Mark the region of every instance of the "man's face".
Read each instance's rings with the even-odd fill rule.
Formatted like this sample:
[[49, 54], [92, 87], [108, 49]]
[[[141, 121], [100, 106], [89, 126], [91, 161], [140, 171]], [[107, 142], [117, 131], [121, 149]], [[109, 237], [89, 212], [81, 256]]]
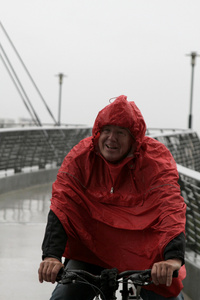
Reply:
[[111, 125], [107, 125], [105, 126], [104, 126], [101, 132], [98, 143], [100, 151], [104, 158], [109, 161], [113, 163], [117, 162], [124, 158], [129, 152], [133, 143], [133, 139], [128, 130], [124, 128], [117, 126]]

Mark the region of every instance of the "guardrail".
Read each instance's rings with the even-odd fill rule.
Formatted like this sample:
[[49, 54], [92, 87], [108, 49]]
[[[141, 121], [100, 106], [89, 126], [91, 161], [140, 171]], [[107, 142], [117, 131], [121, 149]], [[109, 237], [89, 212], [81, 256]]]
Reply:
[[200, 255], [200, 141], [197, 133], [191, 130], [184, 130], [186, 131], [166, 132], [168, 133], [159, 131], [155, 134], [155, 132], [149, 130], [149, 135], [163, 143], [169, 149], [173, 156], [177, 164], [179, 175], [179, 183], [181, 188], [181, 192], [187, 205], [186, 220], [186, 243], [187, 249], [191, 250]]
[[200, 272], [200, 173], [189, 169], [179, 165], [177, 165], [179, 173], [180, 181], [179, 181], [181, 189], [182, 195], [187, 205], [186, 218], [186, 256], [185, 260], [187, 275], [183, 282], [184, 288], [184, 292], [192, 299], [200, 299], [200, 289], [198, 288], [199, 284]]
[[189, 169], [179, 165], [177, 165], [179, 173], [179, 183], [181, 188], [181, 192], [187, 205], [186, 218], [186, 245], [188, 250], [191, 250], [200, 255], [200, 173], [193, 170], [189, 170]]
[[0, 129], [0, 170], [2, 170], [6, 173], [10, 170], [14, 170], [15, 173], [21, 172], [25, 167], [37, 167], [41, 169], [46, 167], [49, 164], [55, 164], [59, 166], [62, 162], [67, 153], [71, 150], [71, 148], [84, 138], [91, 135], [91, 128], [85, 127], [80, 128], [74, 127], [68, 128], [64, 127], [54, 128], [44, 127], [40, 128], [36, 127], [34, 128]]
[[197, 171], [200, 172], [200, 140], [196, 132], [195, 132], [191, 130], [186, 130], [182, 131], [178, 130], [174, 132], [165, 131], [161, 132], [161, 131], [156, 133], [151, 130], [149, 130], [149, 135], [158, 140], [162, 143], [169, 149], [173, 156], [177, 164], [179, 164], [186, 167]]
[[[77, 126], [69, 127], [62, 126], [64, 127], [44, 127], [40, 128], [36, 127], [28, 128], [11, 128], [0, 129], [0, 171], [13, 169], [15, 173], [20, 172], [23, 168], [37, 166], [40, 168], [44, 168], [46, 164], [51, 164], [56, 161], [57, 166], [61, 164], [65, 156], [75, 144], [85, 137], [91, 135], [91, 128], [85, 127], [78, 128]], [[196, 133], [190, 130], [148, 129], [147, 134], [157, 139], [168, 147], [175, 159], [177, 163], [200, 172], [200, 142]]]

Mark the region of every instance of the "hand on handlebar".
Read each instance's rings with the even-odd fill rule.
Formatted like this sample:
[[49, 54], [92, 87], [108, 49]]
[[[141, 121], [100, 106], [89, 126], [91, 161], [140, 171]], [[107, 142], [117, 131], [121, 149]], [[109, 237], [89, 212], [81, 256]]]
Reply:
[[46, 257], [40, 264], [39, 271], [38, 269], [39, 281], [42, 283], [44, 281], [55, 283], [57, 275], [60, 269], [65, 266], [58, 260], [59, 259], [48, 257]]
[[179, 270], [181, 266], [181, 260], [177, 259], [169, 259], [169, 260], [158, 262], [153, 265], [151, 273], [152, 280], [155, 285], [164, 284], [169, 287], [172, 283], [172, 279], [173, 273], [175, 270]]

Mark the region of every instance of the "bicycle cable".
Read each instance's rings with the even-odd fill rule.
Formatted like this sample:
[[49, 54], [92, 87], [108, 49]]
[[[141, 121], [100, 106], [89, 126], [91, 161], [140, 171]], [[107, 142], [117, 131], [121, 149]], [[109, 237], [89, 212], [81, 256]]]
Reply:
[[[104, 299], [102, 300], [106, 300], [106, 298], [104, 294], [99, 287], [94, 284], [90, 283], [88, 280], [81, 276], [76, 273], [69, 271], [67, 272], [70, 272], [73, 276], [73, 274], [81, 281], [79, 281], [75, 279], [74, 278], [74, 282], [79, 283], [85, 284], [91, 287], [93, 290], [95, 294], [95, 298], [96, 296], [98, 300], [99, 296], [99, 295], [100, 294], [102, 298]], [[99, 294], [96, 293], [98, 292], [97, 291], [99, 292]]]

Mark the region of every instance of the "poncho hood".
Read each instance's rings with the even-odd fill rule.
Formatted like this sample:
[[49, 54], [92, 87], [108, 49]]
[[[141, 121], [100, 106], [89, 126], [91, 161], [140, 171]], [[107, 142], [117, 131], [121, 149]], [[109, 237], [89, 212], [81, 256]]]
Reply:
[[94, 123], [92, 134], [95, 142], [99, 136], [102, 129], [105, 125], [113, 125], [121, 127], [128, 129], [131, 134], [134, 138], [136, 142], [136, 152], [138, 151], [141, 145], [145, 135], [146, 129], [146, 125], [143, 117], [140, 111], [136, 105], [134, 101], [127, 101], [127, 96], [123, 95], [117, 97], [116, 100], [111, 103], [101, 110], [98, 114]]

